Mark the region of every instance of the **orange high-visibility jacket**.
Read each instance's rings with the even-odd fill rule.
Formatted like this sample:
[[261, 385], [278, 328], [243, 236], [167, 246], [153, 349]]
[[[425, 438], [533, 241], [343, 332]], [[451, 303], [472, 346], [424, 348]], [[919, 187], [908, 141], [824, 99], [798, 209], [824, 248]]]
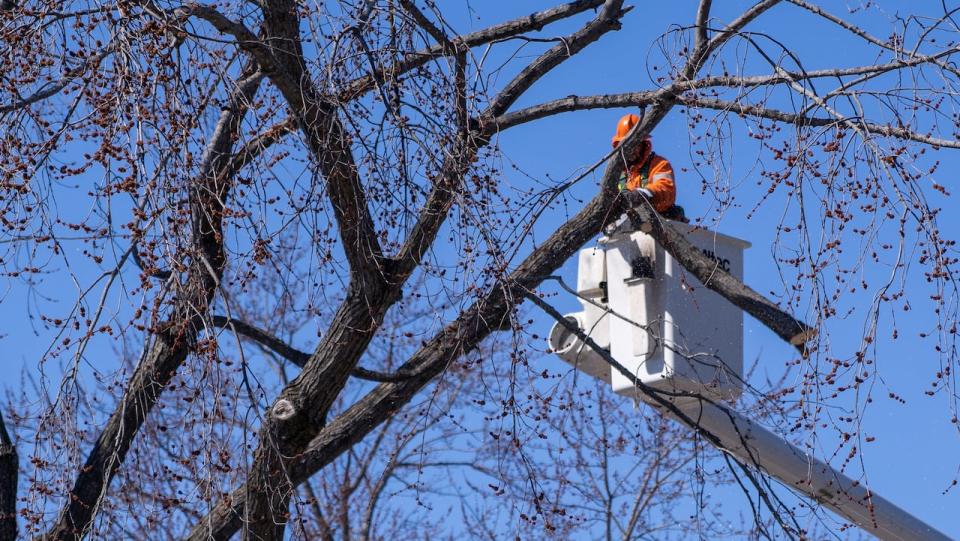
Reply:
[[675, 204], [676, 196], [676, 191], [672, 166], [667, 160], [653, 153], [649, 158], [629, 167], [626, 189], [631, 190], [642, 188], [648, 189], [653, 195], [651, 203], [657, 212], [664, 212]]

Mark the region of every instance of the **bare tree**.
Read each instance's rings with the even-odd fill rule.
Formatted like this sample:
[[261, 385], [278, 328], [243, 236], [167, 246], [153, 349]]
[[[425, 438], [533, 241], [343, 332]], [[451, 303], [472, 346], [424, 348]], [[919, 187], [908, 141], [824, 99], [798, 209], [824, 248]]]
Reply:
[[[30, 456], [19, 477], [0, 471], [0, 537], [10, 530], [9, 493], [18, 493], [24, 534], [67, 540], [90, 535], [214, 538], [384, 538], [383, 527], [421, 538], [445, 530], [422, 493], [457, 498], [461, 517], [491, 539], [508, 531], [481, 519], [490, 507], [550, 536], [599, 526], [608, 538], [668, 534], [667, 515], [648, 511], [686, 497], [697, 503], [696, 526], [710, 532], [802, 537], [810, 533], [748, 464], [707, 475], [703, 463], [725, 461], [701, 448], [710, 435], [647, 419], [617, 423], [584, 407], [616, 408], [600, 389], [578, 399], [576, 374], [542, 374], [531, 360], [540, 346], [523, 303], [555, 315], [542, 286], [566, 260], [624, 213], [644, 227], [699, 281], [724, 296], [795, 348], [803, 384], [754, 390], [751, 404], [765, 415], [810, 431], [825, 420], [824, 402], [853, 395], [859, 411], [870, 401], [881, 313], [903, 304], [906, 273], [920, 267], [934, 288], [938, 364], [933, 392], [944, 392], [956, 413], [956, 244], [942, 233], [929, 193], [948, 189], [928, 180], [938, 166], [932, 151], [958, 147], [952, 11], [901, 19], [883, 39], [805, 0], [762, 0], [728, 20], [712, 16], [708, 0], [658, 37], [647, 61], [654, 86], [629, 93], [566, 97], [517, 109], [536, 82], [631, 20], [621, 0], [576, 0], [469, 33], [459, 33], [448, 8], [431, 1], [189, 3], [125, 0], [112, 3], [6, 2], [0, 10], [2, 243], [1, 265], [32, 301], [25, 311], [52, 342], [37, 363], [41, 374], [7, 409], [16, 437], [0, 442], [0, 458]], [[770, 195], [748, 203], [759, 208], [779, 197], [786, 207], [774, 253], [784, 289], [766, 296], [731, 277], [646, 206], [628, 208], [616, 187], [626, 155], [670, 115], [686, 115], [695, 178], [716, 198], [716, 215], [742, 203], [724, 165], [730, 124], [748, 130], [756, 142], [756, 175]], [[564, 181], [507, 185], [501, 134], [562, 112], [640, 107], [641, 122], [618, 148]], [[812, 70], [776, 37], [751, 29], [758, 17], [792, 17], [803, 12], [834, 26], [836, 38], [870, 48], [876, 59], [866, 65]], [[869, 266], [892, 265], [889, 281], [873, 289], [862, 338], [852, 354], [834, 352], [829, 327]], [[754, 519], [737, 532], [712, 519], [696, 489], [712, 483], [742, 486]], [[855, 459], [860, 432], [845, 427], [842, 447]], [[592, 199], [581, 203], [574, 194], [588, 177], [597, 183]], [[562, 23], [578, 25], [567, 35], [537, 34]], [[542, 236], [542, 216], [564, 222]], [[422, 516], [390, 502], [409, 497]], [[795, 410], [777, 402], [787, 396], [798, 401]], [[74, 289], [70, 307], [54, 304]], [[464, 474], [455, 488], [441, 480]], [[473, 407], [483, 422], [463, 414]]]

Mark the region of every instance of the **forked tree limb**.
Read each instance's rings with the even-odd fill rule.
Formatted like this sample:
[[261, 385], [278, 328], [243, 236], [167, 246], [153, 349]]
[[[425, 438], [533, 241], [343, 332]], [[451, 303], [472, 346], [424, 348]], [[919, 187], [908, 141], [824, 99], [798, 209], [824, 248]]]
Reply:
[[[398, 371], [413, 376], [403, 381], [381, 384], [342, 414], [326, 424], [288, 466], [285, 473], [291, 485], [297, 485], [361, 440], [443, 371], [449, 363], [477, 347], [481, 341], [494, 332], [510, 327], [510, 318], [513, 311], [524, 298], [523, 292], [534, 288], [558, 268], [607, 224], [621, 215], [616, 181], [623, 170], [623, 161], [614, 156], [608, 161], [598, 194], [578, 213], [554, 232], [524, 260], [516, 270], [489, 291], [487, 295], [468, 309], [420, 348]], [[255, 478], [248, 478], [245, 484], [218, 502], [203, 519], [194, 526], [186, 539], [197, 541], [208, 539], [226, 540], [245, 525], [245, 510], [257, 486]], [[670, 109], [669, 103], [654, 106], [621, 145], [628, 152], [639, 144]]]
[[191, 264], [173, 304], [170, 318], [159, 326], [150, 338], [151, 344], [137, 365], [116, 408], [101, 431], [81, 468], [52, 528], [44, 535], [46, 539], [69, 540], [82, 538], [87, 532], [116, 472], [122, 464], [137, 433], [168, 383], [192, 350], [202, 324], [202, 315], [215, 295], [226, 261], [223, 243], [223, 206], [232, 186], [232, 178], [222, 173], [228, 167], [232, 148], [245, 115], [260, 86], [263, 75], [251, 62], [243, 71], [242, 78], [231, 92], [229, 107], [223, 110], [203, 157], [201, 166], [190, 187]]
[[346, 84], [345, 89], [337, 93], [337, 98], [341, 103], [353, 100], [375, 88], [376, 80], [391, 80], [427, 63], [431, 60], [447, 54], [455, 54], [462, 45], [470, 48], [493, 43], [532, 31], [536, 31], [551, 23], [568, 18], [603, 4], [605, 0], [578, 0], [494, 25], [479, 31], [451, 38], [450, 42], [455, 46], [451, 48], [443, 43], [409, 54], [402, 60], [385, 68], [378, 74], [365, 75]]
[[[494, 289], [485, 302], [477, 303], [403, 365], [401, 371], [416, 375], [406, 381], [382, 384], [331, 425], [325, 425], [316, 435], [336, 433], [343, 427], [353, 432], [348, 445], [356, 442], [393, 410], [409, 401], [415, 393], [435, 377], [449, 362], [475, 347], [492, 332], [509, 326], [511, 313], [523, 299], [523, 292], [538, 284], [600, 230], [617, 209], [615, 180], [622, 170], [622, 161], [614, 158], [608, 167], [599, 195], [580, 213], [551, 236], [547, 244], [538, 248], [511, 276], [504, 284]], [[297, 441], [315, 430], [301, 412], [304, 407], [318, 407], [316, 403], [288, 400], [303, 390], [322, 383], [314, 378], [301, 379], [312, 371], [309, 366], [280, 396], [266, 418], [268, 425], [280, 422], [264, 433], [273, 443], [259, 448], [254, 459], [254, 469], [243, 488], [219, 504], [191, 531], [191, 538], [226, 538], [244, 523], [244, 537], [277, 537], [283, 534], [281, 513], [285, 513], [290, 491], [276, 484], [278, 474], [286, 477], [285, 482], [291, 487], [302, 480], [296, 476], [295, 469], [305, 456], [319, 456], [296, 448]], [[620, 146], [626, 153], [662, 119], [674, 104], [668, 91], [661, 91], [658, 102]], [[515, 101], [519, 84], [531, 84], [539, 78], [538, 68], [540, 60], [534, 62], [507, 86], [508, 92], [493, 100], [491, 108], [497, 115]], [[351, 419], [351, 412], [365, 414], [364, 406], [370, 399], [378, 406], [369, 420]], [[341, 354], [344, 346], [339, 330], [333, 335], [327, 334], [325, 339], [337, 339], [336, 351]], [[281, 450], [296, 461], [283, 466], [278, 457], [269, 458]], [[620, 14], [619, 5], [609, 4], [604, 9]], [[759, 14], [763, 9], [754, 8], [744, 22]], [[322, 341], [317, 351], [329, 349], [330, 345]], [[720, 42], [725, 37], [719, 37], [710, 43]], [[284, 436], [284, 432], [291, 432], [297, 436]], [[344, 315], [338, 312], [335, 323]], [[776, 2], [762, 2], [766, 7]], [[245, 511], [237, 511], [239, 504]]]
[[[308, 448], [297, 456], [287, 472], [293, 485], [301, 483], [359, 442], [382, 422], [407, 403], [456, 359], [472, 351], [486, 338], [495, 332], [510, 327], [510, 315], [524, 299], [526, 293], [534, 289], [624, 210], [622, 198], [617, 197], [615, 182], [622, 170], [622, 161], [614, 157], [609, 162], [600, 187], [600, 193], [575, 216], [558, 229], [542, 244], [507, 278], [419, 349], [399, 370], [412, 376], [406, 381], [381, 384], [325, 426], [310, 443]], [[186, 539], [227, 539], [243, 525], [243, 513], [250, 490], [249, 485], [237, 489], [221, 501], [194, 528]], [[656, 104], [623, 143], [627, 151], [642, 139], [671, 108], [669, 101]], [[702, 266], [716, 264], [697, 251], [689, 255]]]
[[[442, 170], [397, 258], [392, 260], [374, 254], [382, 263], [379, 278], [356, 279], [371, 274], [369, 266], [357, 264], [349, 253], [359, 247], [344, 247], [351, 264], [352, 277], [347, 294], [337, 310], [329, 328], [302, 370], [280, 393], [263, 417], [260, 444], [255, 451], [245, 499], [245, 522], [243, 531], [244, 539], [277, 539], [283, 537], [293, 485], [286, 473], [290, 457], [298, 456], [325, 425], [327, 413], [380, 326], [387, 311], [401, 298], [402, 288], [433, 242], [447, 217], [464, 176], [475, 159], [477, 150], [490, 139], [470, 131], [466, 116], [465, 57], [458, 55], [454, 99], [459, 124]], [[566, 47], [553, 47], [538, 57], [509, 83], [492, 101], [487, 117], [495, 116], [498, 107], [508, 107], [546, 73], [608, 32], [618, 28], [617, 20], [622, 14], [622, 0], [608, 0], [599, 14], [566, 39]], [[338, 226], [344, 234], [355, 229], [366, 230], [365, 221], [370, 217], [358, 215], [350, 209], [339, 209], [334, 191], [338, 185], [359, 186], [359, 180], [342, 178], [357, 174], [344, 139], [338, 130], [325, 129], [326, 145], [316, 144], [315, 124], [318, 120], [337, 127], [335, 109], [327, 110], [316, 104], [316, 115], [309, 114], [300, 122], [312, 152], [321, 159], [321, 167], [326, 177]], [[271, 78], [295, 111], [302, 107], [310, 108], [316, 93], [307, 80], [300, 84], [298, 92], [291, 95], [286, 88], [293, 79], [301, 80], [306, 75], [294, 11], [286, 8], [287, 0], [272, 0], [265, 5], [265, 31], [287, 53], [279, 74], [271, 72]], [[331, 148], [341, 145], [345, 151], [329, 173], [322, 161]], [[362, 193], [352, 197], [356, 209], [365, 208]], [[342, 240], [346, 244], [351, 240], [345, 236]]]

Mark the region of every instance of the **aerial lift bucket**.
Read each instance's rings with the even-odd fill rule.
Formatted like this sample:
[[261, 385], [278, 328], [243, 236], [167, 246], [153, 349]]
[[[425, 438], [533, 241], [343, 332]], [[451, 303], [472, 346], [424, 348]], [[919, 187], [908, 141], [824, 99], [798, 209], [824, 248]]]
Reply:
[[[737, 399], [742, 390], [743, 362], [743, 316], [741, 310], [704, 286], [688, 273], [647, 233], [622, 229], [601, 238], [596, 247], [582, 250], [579, 255], [577, 294], [583, 306], [581, 311], [566, 316], [642, 382], [657, 389], [692, 392], [723, 400]], [[610, 382], [617, 393], [634, 396], [636, 390], [630, 379], [615, 370], [559, 322], [550, 332], [550, 348], [564, 360], [588, 374]], [[679, 222], [670, 222], [671, 226], [684, 234], [691, 243], [716, 262], [717, 267], [743, 280], [743, 251], [750, 245], [745, 241]]]
[[[892, 503], [729, 407], [743, 391], [743, 312], [690, 275], [646, 233], [621, 226], [599, 240], [598, 246], [580, 251], [576, 293], [584, 309], [565, 316], [567, 325], [555, 323], [548, 336], [550, 347], [562, 359], [580, 371], [610, 384], [616, 393], [652, 403], [662, 413], [712, 436], [709, 440], [747, 466], [754, 467], [829, 508], [882, 540], [948, 540], [949, 538]], [[669, 223], [722, 269], [743, 281], [743, 251], [750, 245], [745, 241], [675, 221]], [[666, 404], [655, 401], [637, 388], [634, 379], [663, 394]], [[603, 353], [584, 343], [568, 326], [589, 337]], [[612, 367], [604, 357], [611, 357], [633, 377], [629, 377]]]

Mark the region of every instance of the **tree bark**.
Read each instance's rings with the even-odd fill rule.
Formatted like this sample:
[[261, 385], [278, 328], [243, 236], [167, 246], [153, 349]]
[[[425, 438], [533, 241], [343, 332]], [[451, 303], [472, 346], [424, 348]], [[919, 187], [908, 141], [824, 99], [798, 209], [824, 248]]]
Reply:
[[784, 340], [799, 350], [801, 354], [807, 354], [807, 343], [816, 336], [816, 329], [800, 321], [748, 286], [719, 267], [716, 262], [706, 257], [683, 236], [671, 227], [649, 205], [642, 205], [628, 210], [628, 215], [644, 226], [660, 245], [676, 259], [684, 269], [690, 272], [706, 287], [718, 293], [735, 305], [754, 317]]
[[[294, 485], [287, 472], [289, 459], [300, 454], [324, 426], [326, 414], [380, 326], [387, 310], [401, 298], [402, 288], [432, 243], [449, 213], [457, 188], [476, 156], [477, 149], [489, 139], [468, 131], [462, 58], [458, 55], [456, 110], [462, 111], [458, 132], [440, 176], [419, 215], [417, 223], [395, 259], [386, 259], [380, 249], [358, 173], [334, 105], [320, 95], [306, 76], [298, 26], [291, 3], [286, 0], [274, 0], [265, 7], [264, 30], [284, 53], [282, 63], [278, 57], [270, 76], [300, 120], [301, 129], [325, 179], [351, 273], [348, 294], [335, 315], [330, 328], [299, 375], [284, 390], [262, 418], [261, 442], [255, 453], [246, 496], [244, 539], [258, 540], [282, 538]], [[542, 55], [515, 77], [491, 103], [485, 117], [493, 118], [511, 105], [544, 74], [618, 26], [623, 0], [609, 0], [594, 20]]]
[[[524, 299], [521, 291], [534, 287], [561, 265], [586, 242], [600, 231], [603, 225], [620, 212], [615, 204], [616, 194], [611, 181], [605, 180], [601, 192], [579, 213], [560, 228], [513, 272], [505, 283], [496, 285], [485, 298], [474, 305], [432, 339], [424, 344], [398, 371], [411, 377], [402, 381], [381, 384], [329, 424], [293, 458], [282, 473], [291, 487], [299, 484], [359, 441], [412, 398], [453, 360], [477, 346], [490, 333], [508, 326], [513, 307]], [[248, 519], [243, 510], [250, 506], [250, 495], [257, 491], [256, 479], [251, 478], [245, 485], [222, 500], [191, 531], [186, 539], [198, 541], [205, 539], [228, 540]], [[623, 169], [620, 160], [611, 160], [605, 179], [616, 178]]]
[[245, 70], [245, 76], [232, 93], [229, 107], [224, 110], [204, 157], [200, 172], [190, 191], [192, 250], [190, 268], [175, 301], [171, 316], [166, 322], [159, 324], [148, 351], [138, 364], [123, 397], [100, 434], [79, 473], [55, 524], [45, 536], [50, 539], [69, 540], [82, 538], [87, 532], [114, 475], [123, 462], [135, 436], [166, 386], [189, 354], [203, 325], [203, 316], [215, 294], [225, 265], [222, 224], [223, 205], [228, 196], [231, 183], [229, 176], [222, 174], [229, 167], [232, 148], [243, 117], [260, 84], [262, 77], [253, 64]]
[[[448, 366], [450, 362], [473, 350], [490, 334], [510, 327], [510, 316], [528, 294], [602, 230], [603, 225], [613, 220], [626, 210], [614, 187], [624, 163], [615, 157], [609, 161], [600, 188], [600, 193], [575, 216], [557, 230], [514, 271], [479, 301], [432, 339], [425, 343], [398, 371], [412, 376], [407, 380], [381, 384], [322, 429], [305, 450], [289, 461], [284, 473], [293, 487], [301, 483], [345, 452], [407, 403]], [[243, 514], [252, 490], [249, 482], [221, 502], [192, 530], [187, 539], [228, 539], [243, 523]], [[654, 105], [637, 128], [622, 144], [627, 153], [665, 116], [672, 106], [672, 100], [664, 99]], [[695, 266], [714, 266], [714, 262], [697, 250], [684, 254], [684, 259]], [[726, 297], [730, 290], [717, 291]]]

